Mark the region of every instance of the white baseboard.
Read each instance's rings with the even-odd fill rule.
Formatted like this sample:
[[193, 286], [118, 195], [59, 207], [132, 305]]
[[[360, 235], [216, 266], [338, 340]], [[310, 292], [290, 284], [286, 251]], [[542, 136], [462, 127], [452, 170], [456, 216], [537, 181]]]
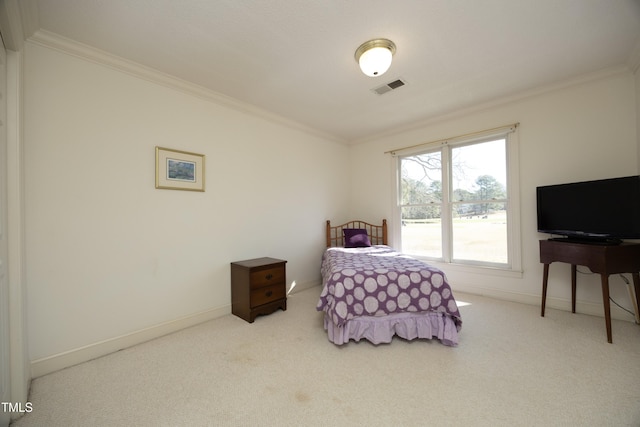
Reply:
[[[160, 337], [231, 313], [231, 306], [227, 305], [157, 325], [125, 335], [113, 338], [47, 357], [31, 361], [31, 377], [35, 378], [81, 363]], [[461, 292], [520, 303], [541, 306], [541, 296], [500, 290], [457, 285], [454, 290]], [[578, 301], [576, 307], [578, 313], [603, 317], [603, 308], [602, 304], [583, 302]], [[547, 297], [546, 308], [571, 311], [571, 301], [566, 299]], [[313, 287], [320, 286], [320, 280], [301, 283], [289, 286], [288, 294], [294, 294]], [[612, 304], [611, 309], [611, 316], [615, 319], [629, 321], [635, 320], [632, 315]]]
[[[231, 304], [221, 307], [194, 314], [178, 319], [166, 322], [131, 333], [92, 344], [43, 358], [31, 361], [31, 377], [35, 378], [75, 365], [163, 336], [231, 313]], [[320, 280], [289, 285], [288, 294], [293, 294], [320, 285]]]
[[[541, 307], [541, 295], [526, 294], [501, 290], [471, 287], [462, 285], [455, 287], [454, 291], [458, 291], [471, 294], [520, 303]], [[602, 303], [597, 303], [578, 301], [576, 303], [576, 313], [591, 315], [600, 317], [604, 317], [604, 311]], [[567, 299], [550, 297], [548, 295], [546, 303], [546, 309], [556, 309], [571, 312], [571, 300]], [[611, 318], [619, 320], [635, 322], [635, 318], [633, 314], [628, 313], [614, 304], [610, 304]]]
[[205, 311], [167, 322], [127, 334], [54, 355], [31, 361], [31, 377], [35, 378], [124, 349], [180, 330], [189, 327], [214, 319], [231, 313], [231, 305]]

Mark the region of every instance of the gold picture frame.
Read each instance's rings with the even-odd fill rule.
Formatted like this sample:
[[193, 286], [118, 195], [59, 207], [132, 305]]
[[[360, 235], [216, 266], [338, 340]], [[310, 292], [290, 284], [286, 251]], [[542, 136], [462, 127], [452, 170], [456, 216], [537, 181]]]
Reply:
[[205, 155], [185, 151], [166, 148], [156, 146], [155, 151], [156, 164], [155, 189], [167, 189], [205, 192]]

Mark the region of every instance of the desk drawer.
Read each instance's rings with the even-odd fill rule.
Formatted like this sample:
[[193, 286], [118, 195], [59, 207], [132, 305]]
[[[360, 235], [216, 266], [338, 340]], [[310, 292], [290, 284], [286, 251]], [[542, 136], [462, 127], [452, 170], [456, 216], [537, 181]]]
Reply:
[[255, 307], [274, 301], [285, 298], [285, 285], [282, 283], [280, 284], [264, 287], [251, 291], [251, 308]]
[[277, 266], [272, 268], [251, 271], [250, 277], [251, 289], [255, 289], [276, 284], [280, 284], [284, 283], [285, 279], [285, 271], [284, 266]]

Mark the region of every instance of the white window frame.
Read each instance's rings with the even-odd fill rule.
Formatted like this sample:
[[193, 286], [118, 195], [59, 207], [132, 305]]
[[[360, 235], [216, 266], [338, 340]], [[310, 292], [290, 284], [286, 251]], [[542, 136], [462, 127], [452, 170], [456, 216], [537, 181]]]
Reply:
[[[443, 179], [442, 183], [443, 199], [442, 210], [443, 236], [442, 251], [443, 259], [435, 260], [425, 257], [419, 257], [431, 262], [440, 263], [458, 267], [462, 270], [504, 273], [521, 277], [522, 271], [520, 203], [518, 123], [498, 128], [413, 146], [388, 152], [392, 155], [393, 167], [393, 217], [391, 239], [392, 246], [402, 249], [401, 232], [401, 159], [407, 157], [429, 152], [441, 151]], [[451, 203], [450, 198], [450, 185], [451, 177], [450, 158], [451, 148], [485, 142], [505, 138], [506, 150], [507, 192], [507, 233], [508, 263], [499, 265], [479, 262], [461, 262], [451, 259], [452, 229], [450, 222]]]

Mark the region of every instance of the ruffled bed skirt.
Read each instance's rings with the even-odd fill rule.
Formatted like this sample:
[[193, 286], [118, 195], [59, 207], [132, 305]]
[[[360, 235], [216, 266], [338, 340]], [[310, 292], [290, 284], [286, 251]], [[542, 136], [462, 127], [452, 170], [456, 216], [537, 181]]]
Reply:
[[458, 343], [458, 332], [454, 320], [445, 314], [440, 312], [416, 313], [404, 312], [381, 317], [359, 317], [349, 320], [341, 327], [336, 326], [330, 319], [329, 315], [324, 315], [324, 327], [327, 332], [329, 340], [338, 346], [344, 344], [351, 340], [358, 341], [363, 338], [375, 344], [391, 342], [394, 334], [407, 340], [412, 340], [417, 338], [428, 339], [437, 338], [442, 344], [455, 347]]

